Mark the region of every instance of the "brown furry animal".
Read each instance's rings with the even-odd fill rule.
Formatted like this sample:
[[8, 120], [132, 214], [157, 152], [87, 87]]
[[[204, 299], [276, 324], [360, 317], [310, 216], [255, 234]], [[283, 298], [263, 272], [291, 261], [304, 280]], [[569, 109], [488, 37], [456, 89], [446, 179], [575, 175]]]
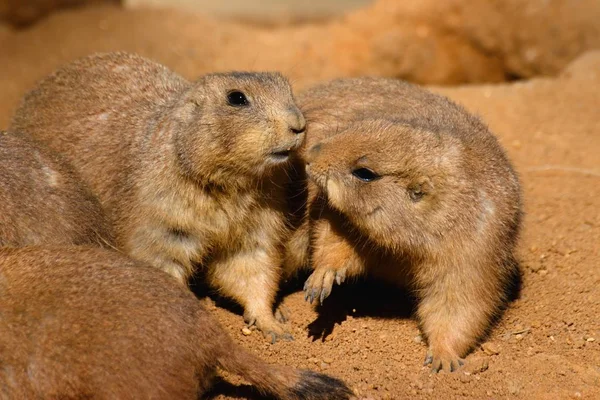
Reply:
[[245, 309], [245, 319], [273, 337], [289, 337], [283, 325], [274, 318], [272, 308], [281, 273], [281, 248], [288, 235], [284, 186], [287, 179], [285, 167], [291, 154], [304, 140], [305, 119], [297, 107], [288, 81], [277, 73], [232, 73], [207, 75], [191, 83], [162, 66], [138, 56], [122, 53], [110, 53], [90, 56], [68, 65], [41, 82], [24, 100], [13, 121], [13, 127], [27, 132], [68, 158], [98, 195], [114, 225], [118, 247], [133, 257], [159, 267], [185, 284], [199, 263], [203, 267], [209, 282], [222, 293], [237, 300]]
[[14, 399], [58, 398], [123, 399], [196, 399], [209, 387], [217, 366], [242, 377], [257, 387], [261, 392], [274, 395], [280, 399], [348, 399], [352, 393], [341, 380], [314, 372], [267, 364], [235, 344], [189, 290], [184, 288], [164, 272], [132, 260], [112, 251], [75, 246], [68, 248], [37, 247], [21, 248], [0, 248], [0, 316], [0, 353], [3, 357], [0, 372], [0, 397]]
[[110, 245], [112, 237], [99, 202], [91, 193], [73, 169], [55, 153], [20, 135], [0, 131], [0, 203], [2, 208], [0, 214], [0, 246], [21, 246], [41, 244], [63, 245], [82, 244]]
[[481, 121], [447, 99], [412, 85], [394, 80], [365, 78], [334, 81], [314, 88], [302, 95], [299, 101], [309, 123], [305, 157], [310, 180], [309, 195], [313, 246], [311, 262], [314, 271], [305, 284], [306, 298], [323, 300], [330, 294], [333, 283], [368, 273], [394, 283], [406, 285], [418, 298], [417, 317], [429, 344], [426, 364], [431, 363], [434, 370], [456, 370], [462, 363], [462, 359], [485, 332], [506, 302], [509, 288], [519, 273], [514, 254], [521, 218], [521, 199], [518, 179], [500, 145]]

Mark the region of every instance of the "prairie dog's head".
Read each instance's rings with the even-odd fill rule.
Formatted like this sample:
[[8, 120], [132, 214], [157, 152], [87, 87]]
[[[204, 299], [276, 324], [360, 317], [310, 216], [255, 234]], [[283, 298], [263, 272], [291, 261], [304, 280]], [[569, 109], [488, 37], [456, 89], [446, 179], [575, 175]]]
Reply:
[[263, 73], [233, 72], [229, 73], [207, 75], [196, 82], [184, 96], [175, 113], [179, 126], [176, 144], [179, 159], [186, 173], [201, 181], [206, 180], [224, 184], [232, 178], [239, 180], [259, 178], [287, 162], [292, 154], [301, 146], [304, 140], [306, 124], [304, 117], [296, 104], [289, 82], [279, 73]]
[[455, 225], [469, 207], [465, 197], [472, 195], [473, 188], [463, 171], [461, 158], [462, 148], [460, 142], [449, 135], [440, 135], [422, 128], [394, 121], [380, 120], [358, 120], [349, 124], [347, 128], [307, 148], [305, 156], [308, 176], [319, 188], [330, 206], [344, 214], [352, 223], [375, 242], [394, 250], [399, 250], [427, 246], [440, 239]]

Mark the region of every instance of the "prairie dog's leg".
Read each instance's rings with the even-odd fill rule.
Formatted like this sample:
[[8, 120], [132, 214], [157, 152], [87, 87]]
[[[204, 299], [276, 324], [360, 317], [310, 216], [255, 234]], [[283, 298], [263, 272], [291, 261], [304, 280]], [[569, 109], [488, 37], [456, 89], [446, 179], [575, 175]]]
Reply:
[[482, 335], [488, 327], [493, 314], [497, 311], [502, 301], [502, 290], [499, 276], [489, 271], [482, 271], [479, 266], [471, 265], [466, 267], [458, 265], [449, 265], [445, 266], [435, 265], [433, 266], [419, 266], [420, 273], [416, 280], [420, 282], [419, 295], [420, 299], [417, 311], [422, 330], [428, 341], [429, 347], [425, 361], [425, 365], [430, 364], [435, 372], [440, 370], [454, 371], [460, 367], [463, 363], [462, 359]]
[[311, 258], [311, 264], [314, 271], [307, 280], [304, 287], [305, 295], [305, 299], [310, 300], [311, 304], [316, 297], [322, 303], [331, 293], [334, 281], [339, 285], [344, 282], [346, 278], [361, 275], [365, 272], [365, 268], [363, 260], [357, 253], [353, 245], [342, 233], [335, 229], [332, 222], [327, 218], [323, 218], [314, 222], [313, 231], [313, 250]]
[[277, 321], [273, 313], [273, 305], [279, 285], [281, 270], [281, 260], [280, 249], [268, 235], [266, 231], [261, 232], [249, 232], [245, 247], [224, 253], [210, 262], [208, 274], [209, 283], [223, 294], [236, 300], [244, 309], [244, 319], [250, 324], [254, 324], [262, 331], [265, 336], [270, 335], [273, 342], [278, 338], [293, 339], [282, 324]]
[[302, 269], [307, 268], [309, 263], [310, 241], [310, 235], [308, 219], [306, 219], [296, 230], [292, 232], [289, 239], [285, 245], [284, 251], [285, 253], [283, 264], [283, 277], [286, 279], [292, 276]]

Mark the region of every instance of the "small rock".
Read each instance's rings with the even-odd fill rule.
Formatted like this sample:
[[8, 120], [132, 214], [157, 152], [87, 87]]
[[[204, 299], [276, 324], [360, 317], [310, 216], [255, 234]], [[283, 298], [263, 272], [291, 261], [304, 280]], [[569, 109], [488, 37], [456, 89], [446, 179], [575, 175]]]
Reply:
[[488, 355], [495, 355], [499, 354], [500, 350], [498, 346], [495, 344], [491, 342], [485, 342], [481, 347], [484, 353]]
[[324, 358], [323, 361], [324, 363], [331, 364], [333, 363], [333, 359], [329, 358]]
[[418, 335], [414, 337], [413, 340], [416, 343], [422, 343], [423, 341], [423, 337], [420, 335]]
[[596, 339], [592, 337], [589, 337], [585, 340], [588, 342], [594, 342], [595, 340]]
[[247, 327], [243, 327], [241, 330], [242, 334], [246, 336], [248, 336], [252, 334], [252, 331]]
[[487, 358], [483, 357], [472, 357], [474, 358], [468, 359], [463, 368], [463, 373], [468, 374], [475, 375], [485, 371], [489, 368], [489, 362]]

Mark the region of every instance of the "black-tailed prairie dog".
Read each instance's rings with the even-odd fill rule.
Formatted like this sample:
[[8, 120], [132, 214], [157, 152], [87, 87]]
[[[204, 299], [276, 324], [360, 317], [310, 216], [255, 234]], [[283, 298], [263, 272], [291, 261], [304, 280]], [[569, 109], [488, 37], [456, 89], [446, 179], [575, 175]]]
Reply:
[[191, 83], [161, 65], [135, 55], [123, 53], [95, 54], [69, 64], [41, 82], [24, 99], [13, 120], [13, 127], [28, 133], [69, 159], [99, 197], [114, 227], [118, 247], [131, 256], [162, 269], [185, 284], [197, 265], [203, 267], [209, 283], [223, 294], [237, 300], [245, 309], [245, 319], [273, 337], [288, 336], [283, 325], [274, 318], [272, 308], [281, 273], [282, 247], [288, 236], [287, 207], [285, 198], [286, 166], [291, 155], [304, 141], [305, 119], [297, 107], [288, 81], [278, 73], [219, 73], [204, 76]]
[[63, 398], [76, 399], [197, 399], [209, 387], [217, 366], [246, 379], [264, 393], [274, 395], [279, 399], [348, 399], [352, 392], [338, 379], [309, 371], [268, 364], [236, 345], [190, 291], [163, 272], [112, 251], [82, 246], [64, 247], [32, 247], [22, 248], [0, 248], [0, 316], [0, 352], [3, 358], [0, 373], [0, 397], [7, 399]]
[[0, 131], [0, 246], [23, 246], [40, 244], [69, 245], [89, 244], [110, 246], [113, 239], [99, 202], [68, 163], [56, 154], [22, 135]]
[[309, 122], [305, 156], [310, 184], [309, 188], [312, 244], [311, 264], [314, 271], [305, 284], [306, 297], [323, 301], [330, 293], [333, 283], [367, 273], [408, 287], [417, 297], [417, 318], [430, 346], [425, 360], [435, 370], [454, 370], [462, 364], [462, 359], [483, 335], [506, 302], [511, 284], [518, 282], [519, 271], [514, 254], [521, 218], [520, 186], [516, 175], [499, 143], [482, 122], [448, 99], [412, 85], [389, 79], [359, 78], [331, 82], [309, 90], [300, 97], [299, 103]]

